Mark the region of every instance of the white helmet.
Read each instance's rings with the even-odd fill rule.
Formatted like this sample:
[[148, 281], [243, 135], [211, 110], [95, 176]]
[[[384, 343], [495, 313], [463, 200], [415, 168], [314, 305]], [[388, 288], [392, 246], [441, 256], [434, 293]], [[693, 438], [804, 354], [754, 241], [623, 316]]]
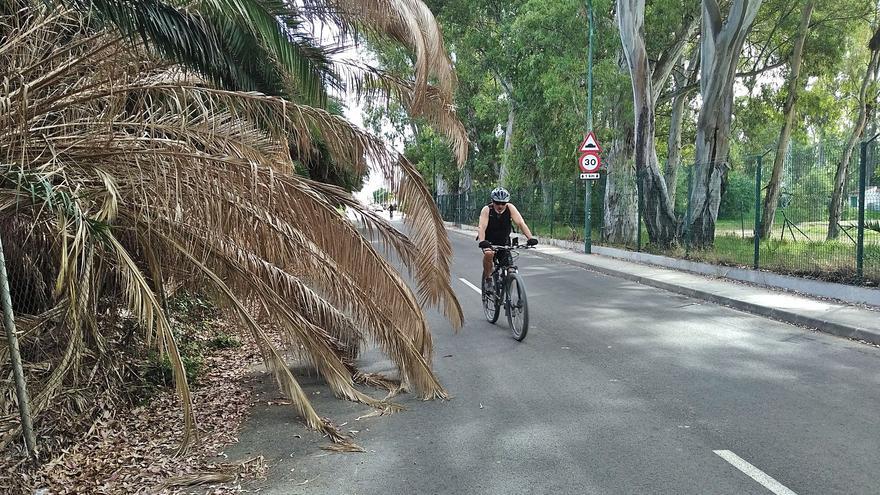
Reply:
[[510, 194], [507, 190], [502, 187], [498, 187], [491, 192], [491, 201], [498, 203], [508, 203], [510, 199]]

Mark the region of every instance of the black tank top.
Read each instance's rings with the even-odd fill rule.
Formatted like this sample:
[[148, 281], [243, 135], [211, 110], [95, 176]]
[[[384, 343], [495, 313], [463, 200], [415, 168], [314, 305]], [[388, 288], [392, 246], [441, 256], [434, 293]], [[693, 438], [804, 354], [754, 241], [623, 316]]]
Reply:
[[490, 203], [489, 208], [489, 218], [488, 225], [486, 229], [486, 240], [495, 245], [508, 245], [510, 241], [510, 235], [512, 231], [512, 223], [509, 205], [501, 214], [498, 214]]

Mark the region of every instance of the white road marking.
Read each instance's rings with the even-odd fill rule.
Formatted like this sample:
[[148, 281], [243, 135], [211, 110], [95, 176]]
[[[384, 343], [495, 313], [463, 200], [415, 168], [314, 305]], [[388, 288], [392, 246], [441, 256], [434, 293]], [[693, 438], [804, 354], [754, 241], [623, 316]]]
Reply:
[[744, 473], [772, 492], [777, 495], [798, 495], [786, 487], [770, 476], [741, 458], [734, 453], [728, 450], [715, 450], [713, 452]]
[[459, 278], [459, 280], [478, 293], [478, 294], [482, 294], [482, 290], [467, 280], [463, 278]]

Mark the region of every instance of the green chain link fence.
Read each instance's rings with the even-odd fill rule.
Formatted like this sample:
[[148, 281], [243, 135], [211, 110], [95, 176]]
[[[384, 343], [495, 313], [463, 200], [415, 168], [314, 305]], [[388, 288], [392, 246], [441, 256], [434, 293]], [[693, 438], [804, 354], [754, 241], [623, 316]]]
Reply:
[[[641, 250], [725, 265], [751, 267], [782, 273], [850, 283], [879, 284], [880, 280], [880, 150], [874, 141], [865, 146], [864, 158], [858, 144], [852, 152], [841, 189], [839, 216], [829, 234], [831, 207], [838, 167], [844, 157], [844, 146], [840, 144], [791, 148], [785, 157], [774, 219], [766, 235], [756, 238], [755, 233], [764, 218], [764, 204], [773, 170], [773, 153], [731, 161], [725, 173], [713, 247], [709, 249], [690, 249], [687, 225], [690, 194], [695, 166], [684, 163], [677, 168], [674, 192], [674, 210], [683, 227], [680, 245], [662, 251], [649, 244], [646, 230], [640, 216], [635, 175], [625, 173], [609, 183], [606, 174], [592, 184], [591, 225], [593, 244]], [[513, 200], [536, 235], [574, 241], [583, 241], [585, 181], [573, 180], [537, 183], [510, 188]], [[480, 209], [488, 203], [493, 185], [436, 197], [444, 220], [461, 224], [476, 225]], [[864, 225], [859, 224], [860, 187], [859, 175], [864, 168]], [[606, 211], [606, 193], [612, 206]]]

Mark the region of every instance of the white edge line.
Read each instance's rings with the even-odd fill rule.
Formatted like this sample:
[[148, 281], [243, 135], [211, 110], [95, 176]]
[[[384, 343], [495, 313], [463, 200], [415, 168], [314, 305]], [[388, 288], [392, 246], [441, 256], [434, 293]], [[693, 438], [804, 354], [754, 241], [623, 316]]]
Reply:
[[770, 476], [741, 458], [734, 453], [728, 450], [715, 450], [713, 452], [775, 494], [780, 495], [798, 495], [786, 487]]
[[459, 280], [475, 291], [479, 294], [482, 294], [482, 290], [467, 280], [463, 278], [459, 278]]

